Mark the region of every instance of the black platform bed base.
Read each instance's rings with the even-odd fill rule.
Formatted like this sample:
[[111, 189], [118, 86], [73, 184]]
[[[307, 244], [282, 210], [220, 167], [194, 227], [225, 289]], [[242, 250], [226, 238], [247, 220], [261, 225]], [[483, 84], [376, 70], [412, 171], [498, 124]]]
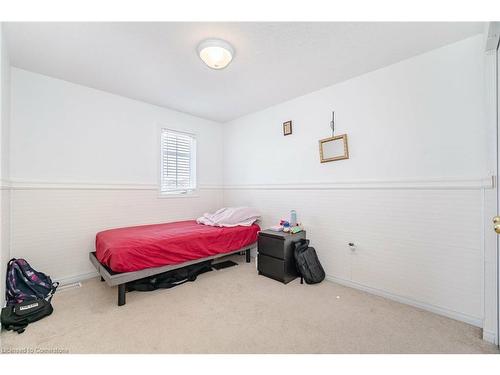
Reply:
[[207, 260], [211, 260], [230, 255], [240, 253], [244, 253], [246, 257], [246, 262], [250, 263], [250, 250], [255, 247], [257, 243], [255, 243], [240, 249], [226, 253], [220, 254], [185, 262], [180, 264], [149, 268], [138, 271], [118, 273], [113, 271], [109, 268], [98, 261], [94, 252], [90, 252], [89, 255], [90, 260], [100, 275], [101, 281], [105, 281], [110, 286], [118, 286], [118, 306], [123, 306], [126, 302], [126, 283], [133, 281], [183, 267], [202, 262]]

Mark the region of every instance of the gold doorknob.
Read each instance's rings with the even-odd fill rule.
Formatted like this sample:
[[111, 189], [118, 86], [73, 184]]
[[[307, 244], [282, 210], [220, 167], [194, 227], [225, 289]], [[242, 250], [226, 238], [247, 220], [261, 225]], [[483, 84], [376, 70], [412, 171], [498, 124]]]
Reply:
[[498, 234], [500, 234], [500, 215], [499, 217], [498, 215], [493, 218], [494, 228], [495, 232]]

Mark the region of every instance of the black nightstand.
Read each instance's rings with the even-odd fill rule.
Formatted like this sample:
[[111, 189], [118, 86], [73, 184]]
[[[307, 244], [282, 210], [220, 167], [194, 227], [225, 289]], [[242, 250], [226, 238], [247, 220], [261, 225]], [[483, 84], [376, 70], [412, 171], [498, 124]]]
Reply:
[[282, 232], [277, 232], [269, 230], [264, 230], [259, 233], [258, 242], [258, 253], [257, 262], [259, 275], [263, 275], [286, 284], [299, 276], [296, 269], [294, 255], [294, 243], [306, 237], [306, 232], [304, 231], [294, 234]]

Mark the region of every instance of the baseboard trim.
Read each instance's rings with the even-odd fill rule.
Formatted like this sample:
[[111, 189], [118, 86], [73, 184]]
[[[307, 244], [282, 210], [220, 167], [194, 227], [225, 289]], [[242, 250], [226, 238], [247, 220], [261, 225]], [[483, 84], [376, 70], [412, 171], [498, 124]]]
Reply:
[[483, 340], [493, 344], [498, 345], [497, 337], [496, 333], [492, 331], [488, 331], [483, 329]]
[[467, 323], [481, 328], [483, 325], [482, 319], [477, 317], [472, 316], [451, 310], [429, 304], [409, 298], [401, 296], [382, 290], [351, 281], [328, 275], [327, 274], [326, 279], [333, 282], [349, 287], [360, 290], [382, 297], [412, 306], [440, 315]]
[[87, 273], [78, 275], [55, 279], [53, 280], [59, 282], [61, 286], [72, 284], [84, 281], [98, 276], [98, 274], [96, 271], [92, 271]]

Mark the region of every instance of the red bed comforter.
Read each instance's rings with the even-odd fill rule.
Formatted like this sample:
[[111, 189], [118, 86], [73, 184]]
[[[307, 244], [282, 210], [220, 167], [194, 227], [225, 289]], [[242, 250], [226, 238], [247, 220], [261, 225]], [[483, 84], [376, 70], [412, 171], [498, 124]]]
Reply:
[[130, 227], [113, 229], [100, 232], [96, 235], [96, 256], [99, 261], [116, 272], [125, 272], [136, 271], [148, 268], [176, 264], [209, 256], [233, 251], [256, 242], [259, 226], [255, 224], [246, 227], [242, 226], [227, 228], [210, 226], [199, 224], [194, 221], [183, 221], [170, 223]]

